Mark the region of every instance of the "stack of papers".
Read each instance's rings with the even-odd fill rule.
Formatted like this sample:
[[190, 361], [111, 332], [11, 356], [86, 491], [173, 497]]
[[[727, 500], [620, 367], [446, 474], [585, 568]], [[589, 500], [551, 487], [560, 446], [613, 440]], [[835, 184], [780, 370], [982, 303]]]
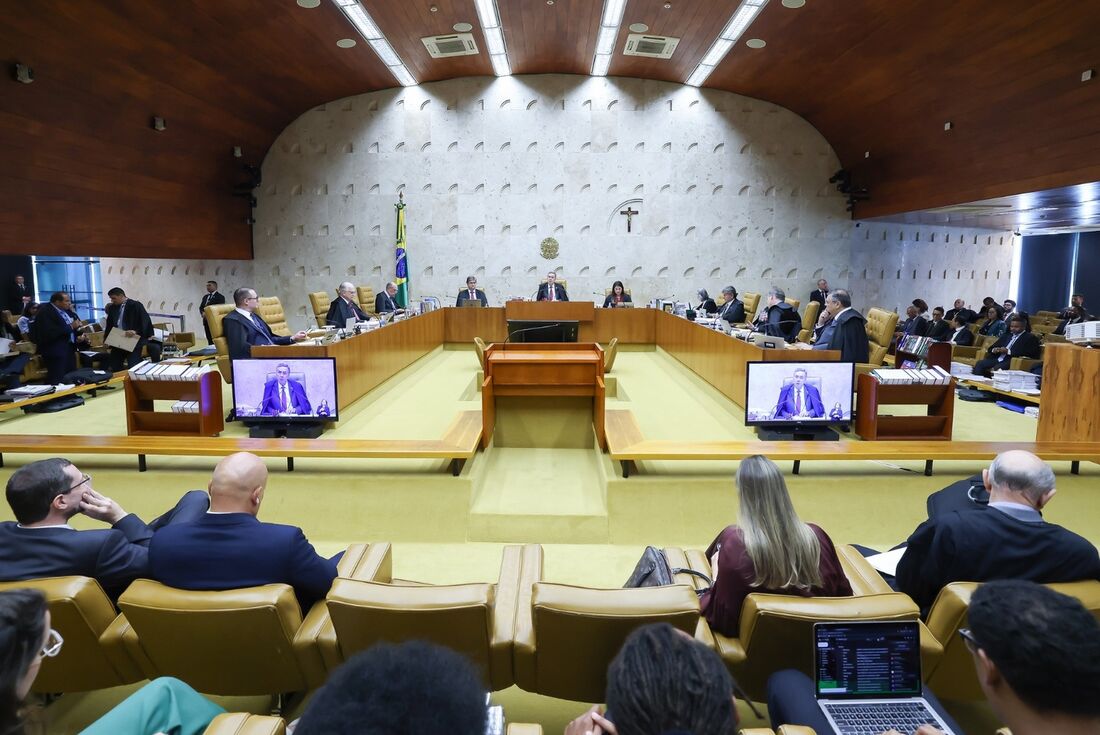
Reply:
[[896, 369], [880, 368], [873, 370], [871, 374], [882, 384], [914, 384], [945, 385], [950, 384], [952, 378], [951, 374], [939, 367], [935, 366], [927, 369]]
[[1038, 376], [1026, 371], [1012, 370], [1000, 370], [994, 372], [992, 381], [993, 387], [1003, 390], [1020, 392], [1032, 394], [1038, 394]]
[[972, 378], [973, 366], [963, 363], [952, 361], [951, 364], [950, 371], [951, 375], [961, 378], [968, 379]]
[[35, 397], [52, 393], [61, 386], [45, 385], [25, 385], [20, 387], [11, 389], [5, 392], [9, 395], [20, 398], [24, 398]]
[[173, 413], [199, 413], [199, 403], [196, 401], [188, 401], [180, 400], [172, 404], [171, 409]]
[[134, 380], [158, 380], [191, 381], [198, 380], [201, 375], [211, 369], [209, 366], [193, 366], [187, 358], [180, 360], [166, 360], [159, 363], [153, 363], [149, 361], [144, 361], [129, 369], [130, 378]]

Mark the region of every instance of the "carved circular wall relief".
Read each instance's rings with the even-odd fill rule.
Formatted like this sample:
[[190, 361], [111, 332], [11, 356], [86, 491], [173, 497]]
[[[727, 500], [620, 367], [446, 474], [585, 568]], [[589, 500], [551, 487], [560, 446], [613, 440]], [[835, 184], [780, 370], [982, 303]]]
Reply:
[[547, 237], [540, 242], [540, 252], [543, 258], [548, 260], [552, 260], [557, 258], [559, 254], [559, 243], [554, 237]]

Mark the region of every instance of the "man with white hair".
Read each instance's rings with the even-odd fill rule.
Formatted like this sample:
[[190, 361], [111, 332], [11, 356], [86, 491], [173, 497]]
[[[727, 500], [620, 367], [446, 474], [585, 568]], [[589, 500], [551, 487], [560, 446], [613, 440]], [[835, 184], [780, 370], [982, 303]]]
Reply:
[[1088, 540], [1060, 526], [1044, 521], [1041, 512], [1055, 494], [1055, 476], [1051, 468], [1037, 456], [1021, 449], [998, 454], [989, 468], [983, 471], [983, 482], [990, 494], [988, 505], [938, 514], [921, 524], [908, 539], [906, 550], [897, 567], [896, 583], [899, 590], [910, 595], [925, 614], [942, 587], [954, 581], [984, 582], [999, 579], [1020, 579], [1043, 583], [1067, 582], [1090, 579], [1100, 580], [1100, 555]]
[[341, 327], [345, 326], [348, 319], [353, 318], [357, 321], [364, 321], [368, 318], [356, 302], [356, 287], [350, 282], [342, 282], [338, 288], [338, 297], [332, 301], [326, 316], [326, 324]]

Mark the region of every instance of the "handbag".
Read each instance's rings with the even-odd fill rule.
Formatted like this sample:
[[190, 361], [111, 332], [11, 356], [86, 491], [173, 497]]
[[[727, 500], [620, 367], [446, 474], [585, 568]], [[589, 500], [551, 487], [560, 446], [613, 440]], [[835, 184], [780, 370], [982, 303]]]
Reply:
[[653, 546], [647, 546], [623, 588], [634, 588], [675, 585], [674, 575], [684, 573], [704, 579], [707, 583], [707, 588], [696, 590], [698, 596], [709, 590], [713, 582], [706, 574], [687, 568], [672, 568], [662, 550]]

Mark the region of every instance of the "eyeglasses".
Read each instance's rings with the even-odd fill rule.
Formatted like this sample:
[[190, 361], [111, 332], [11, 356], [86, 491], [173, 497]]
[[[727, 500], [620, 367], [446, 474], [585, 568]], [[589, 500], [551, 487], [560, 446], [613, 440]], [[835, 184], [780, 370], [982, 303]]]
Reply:
[[51, 628], [48, 634], [46, 642], [40, 651], [40, 655], [45, 658], [49, 658], [56, 657], [60, 652], [64, 641], [61, 635], [55, 630]]
[[88, 474], [83, 474], [81, 481], [75, 484], [69, 488], [68, 492], [71, 492], [81, 486], [91, 481], [92, 477]]
[[969, 648], [975, 651], [981, 648], [979, 643], [969, 628], [959, 628], [959, 634], [964, 640]]

